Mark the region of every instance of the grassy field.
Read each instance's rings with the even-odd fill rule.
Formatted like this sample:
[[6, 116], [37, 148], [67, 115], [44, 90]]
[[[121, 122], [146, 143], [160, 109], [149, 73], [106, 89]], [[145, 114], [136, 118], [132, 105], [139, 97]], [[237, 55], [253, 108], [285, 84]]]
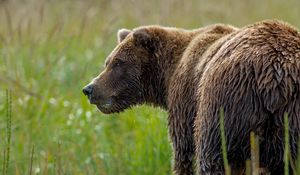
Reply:
[[141, 25], [154, 24], [186, 28], [195, 28], [214, 23], [227, 23], [240, 27], [260, 20], [276, 18], [287, 21], [300, 29], [300, 0], [253, 0], [249, 1], [241, 0], [227, 1], [207, 0], [197, 0], [185, 1], [175, 0], [161, 1], [157, 0], [147, 1], [70, 0], [63, 1], [53, 0], [49, 1], [43, 0], [0, 0], [0, 166], [0, 174], [3, 173], [4, 154], [7, 143], [6, 89], [10, 89], [12, 96], [12, 105], [10, 159], [7, 170], [8, 174], [61, 174], [140, 175], [145, 174], [154, 175], [171, 174], [172, 153], [167, 131], [167, 112], [146, 106], [136, 107], [120, 114], [105, 115], [97, 111], [95, 107], [90, 105], [81, 92], [82, 87], [101, 71], [104, 60], [117, 43], [116, 33], [119, 28], [133, 28]]

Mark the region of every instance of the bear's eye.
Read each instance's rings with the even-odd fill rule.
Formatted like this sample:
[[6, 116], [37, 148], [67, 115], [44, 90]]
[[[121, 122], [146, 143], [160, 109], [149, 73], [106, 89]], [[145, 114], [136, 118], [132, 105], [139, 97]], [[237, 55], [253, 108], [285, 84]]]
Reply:
[[117, 67], [121, 66], [124, 62], [124, 61], [119, 60], [117, 61], [113, 64], [113, 67]]

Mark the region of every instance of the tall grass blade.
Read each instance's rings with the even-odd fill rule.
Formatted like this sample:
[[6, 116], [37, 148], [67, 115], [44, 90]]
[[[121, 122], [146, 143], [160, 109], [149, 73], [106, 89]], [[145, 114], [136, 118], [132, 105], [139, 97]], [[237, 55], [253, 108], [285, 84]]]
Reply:
[[61, 156], [61, 141], [58, 141], [58, 146], [56, 158], [56, 163], [57, 167], [56, 165], [57, 171], [57, 173], [55, 174], [59, 175], [63, 174], [62, 171]]
[[294, 174], [297, 174], [297, 170], [296, 163], [292, 157], [292, 156], [289, 152], [289, 161], [291, 169]]
[[251, 161], [252, 175], [259, 175], [259, 144], [258, 137], [255, 136], [254, 132], [251, 132], [250, 135], [250, 139], [251, 155]]
[[289, 154], [290, 150], [289, 141], [289, 126], [288, 115], [286, 112], [284, 115], [284, 131], [285, 129], [284, 138], [285, 142], [284, 155], [284, 175], [288, 175], [289, 173]]
[[10, 38], [11, 41], [13, 38], [13, 30], [12, 17], [7, 7], [5, 6], [4, 10], [6, 18], [7, 25]]
[[227, 156], [226, 141], [225, 135], [224, 118], [224, 109], [222, 106], [220, 109], [220, 121], [221, 137], [221, 142], [223, 158], [224, 163], [225, 173], [226, 175], [230, 175], [231, 174], [231, 170], [229, 165]]
[[6, 171], [5, 172], [6, 164], [5, 166], [6, 162], [6, 149], [4, 149], [3, 152], [3, 161], [2, 170], [2, 174], [4, 175]]
[[[295, 162], [296, 164], [296, 171], [293, 173], [298, 174], [300, 173], [300, 147], [298, 146], [297, 153], [297, 161]], [[298, 145], [299, 145], [300, 145], [300, 138], [298, 141]]]
[[245, 175], [251, 175], [251, 160], [246, 160], [246, 166]]
[[34, 155], [34, 145], [32, 146], [31, 155], [30, 164], [30, 168], [29, 175], [32, 175], [33, 159]]
[[6, 154], [5, 167], [5, 173], [3, 174], [7, 175], [8, 174], [8, 170], [10, 157], [10, 151], [11, 135], [11, 113], [12, 105], [11, 94], [10, 90], [6, 90], [6, 111], [7, 109], [6, 118], [7, 116], [6, 120], [7, 124], [6, 129], [7, 136], [6, 151], [5, 150]]

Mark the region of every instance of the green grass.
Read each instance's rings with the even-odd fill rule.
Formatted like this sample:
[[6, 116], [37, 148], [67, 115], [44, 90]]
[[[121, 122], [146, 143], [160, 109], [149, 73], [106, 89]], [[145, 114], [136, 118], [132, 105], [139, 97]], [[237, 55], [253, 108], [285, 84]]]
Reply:
[[[251, 132], [250, 135], [250, 144], [251, 154], [251, 158], [250, 162], [251, 160], [250, 166], [251, 164], [252, 175], [257, 175], [261, 174], [259, 172], [260, 165], [259, 164], [259, 140], [258, 136], [256, 136], [254, 132]], [[250, 168], [248, 167], [247, 167], [248, 169]]]
[[284, 163], [285, 161], [284, 168], [284, 175], [289, 175], [289, 162], [290, 152], [289, 135], [289, 122], [288, 115], [286, 112], [284, 115], [284, 123], [285, 131], [284, 138], [285, 142], [284, 155]]
[[221, 147], [223, 156], [222, 156], [223, 158], [225, 170], [225, 174], [228, 175], [232, 174], [231, 173], [231, 169], [230, 166], [228, 162], [227, 153], [226, 140], [225, 133], [224, 116], [224, 109], [222, 106], [219, 111], [220, 119], [220, 124], [221, 140]]
[[12, 102], [11, 98], [11, 94], [9, 90], [7, 90], [6, 93], [6, 102], [5, 106], [6, 110], [6, 133], [5, 137], [6, 139], [4, 151], [3, 155], [2, 172], [3, 175], [7, 175], [8, 173], [8, 169], [10, 162], [10, 156], [11, 138], [11, 123], [12, 107], [11, 102]]
[[[119, 28], [131, 28], [142, 25], [151, 24], [160, 24], [170, 26], [188, 28], [196, 28], [213, 23], [228, 23], [237, 26], [241, 26], [265, 19], [276, 18], [289, 22], [299, 28], [300, 24], [300, 2], [296, 0], [270, 0], [262, 1], [258, 0], [248, 1], [233, 0], [219, 1], [201, 1], [191, 0], [189, 3], [177, 0], [157, 1], [113, 1], [103, 0], [95, 1], [91, 0], [81, 1], [7, 0], [0, 3], [0, 143], [0, 172], [11, 174], [89, 174], [111, 175], [171, 174], [172, 153], [167, 131], [167, 112], [146, 106], [139, 106], [120, 114], [115, 114], [108, 116], [98, 112], [94, 106], [90, 105], [81, 92], [81, 88], [100, 72], [105, 58], [116, 45], [116, 33]], [[11, 133], [9, 156], [9, 164], [4, 163], [8, 158], [3, 159], [4, 155], [8, 156], [7, 145], [6, 89], [10, 89], [12, 98]], [[5, 170], [2, 165], [8, 166]]]

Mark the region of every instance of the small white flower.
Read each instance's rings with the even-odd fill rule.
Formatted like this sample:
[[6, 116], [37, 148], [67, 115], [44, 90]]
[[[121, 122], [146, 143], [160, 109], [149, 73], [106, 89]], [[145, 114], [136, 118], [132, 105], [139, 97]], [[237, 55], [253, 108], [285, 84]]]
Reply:
[[70, 102], [66, 100], [63, 102], [63, 106], [66, 107], [70, 106]]
[[37, 166], [34, 170], [35, 174], [41, 173], [40, 172], [40, 168], [38, 167]]
[[104, 153], [98, 153], [98, 157], [101, 159], [104, 159], [105, 155], [104, 157]]
[[81, 134], [81, 130], [80, 129], [76, 129], [75, 133], [77, 134]]
[[91, 162], [91, 158], [89, 156], [85, 161], [86, 164], [89, 164]]
[[20, 98], [18, 98], [18, 103], [21, 105], [23, 105], [23, 100]]
[[97, 131], [100, 131], [102, 127], [99, 123], [98, 125], [97, 125], [93, 128]]
[[69, 114], [68, 118], [70, 119], [68, 120], [72, 120], [76, 117], [72, 114]]
[[57, 102], [58, 101], [54, 98], [50, 98], [49, 101], [49, 103], [55, 105]]
[[81, 120], [79, 124], [80, 124], [80, 125], [82, 128], [85, 124], [84, 120]]
[[76, 112], [77, 117], [79, 117], [82, 113], [83, 112], [82, 108], [78, 108]]
[[70, 126], [72, 123], [72, 121], [70, 120], [67, 121], [67, 126]]
[[85, 113], [87, 121], [91, 121], [91, 117], [92, 113], [90, 111], [86, 111], [86, 113]]

